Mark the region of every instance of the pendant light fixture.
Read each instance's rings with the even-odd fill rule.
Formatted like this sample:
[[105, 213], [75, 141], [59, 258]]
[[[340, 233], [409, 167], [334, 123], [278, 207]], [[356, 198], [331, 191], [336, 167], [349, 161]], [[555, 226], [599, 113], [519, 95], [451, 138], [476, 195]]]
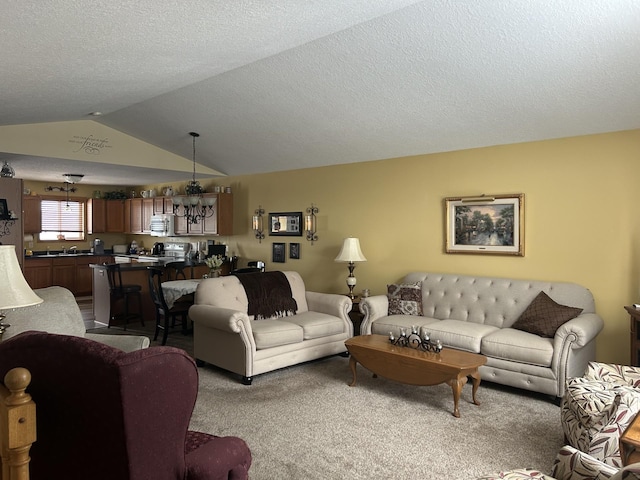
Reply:
[[189, 224], [198, 224], [200, 220], [212, 216], [215, 212], [213, 208], [217, 199], [215, 196], [207, 197], [203, 197], [204, 190], [195, 177], [196, 173], [196, 140], [200, 135], [195, 132], [188, 132], [192, 136], [193, 150], [193, 174], [192, 179], [185, 188], [187, 196], [181, 197], [173, 196], [173, 210], [175, 215], [179, 217], [184, 217]]
[[0, 170], [0, 177], [11, 178], [15, 177], [15, 172], [12, 166], [5, 160], [3, 165]]
[[69, 201], [69, 192], [74, 192], [77, 190], [76, 187], [72, 186], [73, 184], [78, 183], [84, 178], [84, 174], [71, 174], [67, 173], [62, 175], [64, 180], [64, 187], [48, 186], [44, 189], [47, 191], [53, 191], [66, 192], [66, 205], [65, 210], [68, 211], [70, 210]]

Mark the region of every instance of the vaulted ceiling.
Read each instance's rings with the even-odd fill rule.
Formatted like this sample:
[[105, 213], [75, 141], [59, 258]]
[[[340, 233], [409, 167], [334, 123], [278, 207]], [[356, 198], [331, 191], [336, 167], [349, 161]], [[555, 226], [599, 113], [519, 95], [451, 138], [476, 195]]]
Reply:
[[[192, 153], [190, 131], [199, 132], [197, 162], [227, 175], [251, 174], [389, 158], [486, 146], [640, 128], [640, 2], [633, 0], [426, 0], [253, 0], [121, 1], [77, 0], [11, 0], [0, 3], [0, 126], [90, 119], [190, 160]], [[21, 178], [44, 179], [43, 159], [14, 153], [4, 154], [0, 143], [0, 158], [9, 160]], [[56, 158], [47, 163], [57, 177], [78, 161]], [[153, 165], [133, 165], [141, 184], [153, 179]], [[116, 169], [99, 163], [90, 166], [103, 174], [101, 183], [109, 183]], [[129, 167], [120, 166], [118, 178], [127, 177]]]

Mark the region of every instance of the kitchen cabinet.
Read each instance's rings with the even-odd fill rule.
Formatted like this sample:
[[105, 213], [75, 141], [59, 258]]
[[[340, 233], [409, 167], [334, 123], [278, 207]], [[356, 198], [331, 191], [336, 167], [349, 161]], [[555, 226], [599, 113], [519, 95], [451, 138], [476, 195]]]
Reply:
[[45, 288], [53, 285], [52, 278], [52, 259], [45, 259], [35, 258], [33, 259], [27, 259], [24, 263], [23, 274], [27, 282], [32, 289]]
[[133, 198], [126, 201], [127, 206], [125, 211], [128, 212], [127, 227], [127, 233], [140, 234], [142, 233], [142, 198]]
[[104, 233], [125, 233], [124, 211], [125, 205], [124, 200], [111, 200], [91, 198], [87, 200], [87, 234]]
[[43, 288], [55, 285], [67, 288], [76, 296], [87, 296], [92, 294], [92, 284], [93, 276], [90, 264], [112, 263], [114, 257], [106, 256], [78, 255], [80, 256], [71, 256], [48, 258], [25, 258], [23, 274], [32, 289]]
[[74, 294], [77, 296], [88, 296], [92, 294], [92, 278], [93, 280], [92, 269], [88, 266], [92, 263], [96, 263], [97, 258], [90, 256], [83, 256], [76, 258], [75, 279], [75, 287]]
[[232, 194], [223, 193], [217, 194], [204, 194], [204, 197], [218, 197], [213, 207], [213, 215], [200, 220], [197, 224], [189, 224], [183, 216], [183, 207], [179, 207], [175, 221], [175, 233], [178, 235], [233, 235], [233, 199]]
[[142, 198], [142, 233], [148, 234], [151, 232], [150, 228], [151, 218], [154, 213], [155, 198]]
[[56, 258], [52, 259], [52, 284], [55, 285], [65, 287], [75, 294], [76, 288], [76, 258], [62, 257], [64, 258]]
[[27, 234], [39, 234], [41, 231], [41, 197], [34, 195], [24, 195], [22, 201], [22, 213], [24, 233]]

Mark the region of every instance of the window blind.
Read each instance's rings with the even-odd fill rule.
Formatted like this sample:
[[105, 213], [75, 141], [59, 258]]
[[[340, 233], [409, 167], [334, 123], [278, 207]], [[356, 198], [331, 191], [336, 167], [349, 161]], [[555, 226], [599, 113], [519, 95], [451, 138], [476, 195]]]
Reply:
[[62, 235], [68, 240], [83, 240], [84, 236], [85, 224], [84, 219], [85, 217], [84, 202], [68, 200], [41, 200], [41, 240], [53, 240], [57, 239], [58, 235]]

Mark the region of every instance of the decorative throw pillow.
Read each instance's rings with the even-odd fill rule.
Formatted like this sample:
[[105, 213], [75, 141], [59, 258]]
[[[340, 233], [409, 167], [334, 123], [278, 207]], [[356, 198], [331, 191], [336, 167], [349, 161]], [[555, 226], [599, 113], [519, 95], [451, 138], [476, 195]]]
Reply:
[[422, 315], [422, 281], [410, 284], [393, 284], [387, 285], [388, 309], [388, 315], [395, 315], [399, 314], [412, 315]]
[[553, 300], [544, 292], [540, 292], [518, 319], [511, 327], [548, 338], [553, 338], [557, 329], [563, 324], [583, 313], [581, 308], [565, 306], [557, 303]]

